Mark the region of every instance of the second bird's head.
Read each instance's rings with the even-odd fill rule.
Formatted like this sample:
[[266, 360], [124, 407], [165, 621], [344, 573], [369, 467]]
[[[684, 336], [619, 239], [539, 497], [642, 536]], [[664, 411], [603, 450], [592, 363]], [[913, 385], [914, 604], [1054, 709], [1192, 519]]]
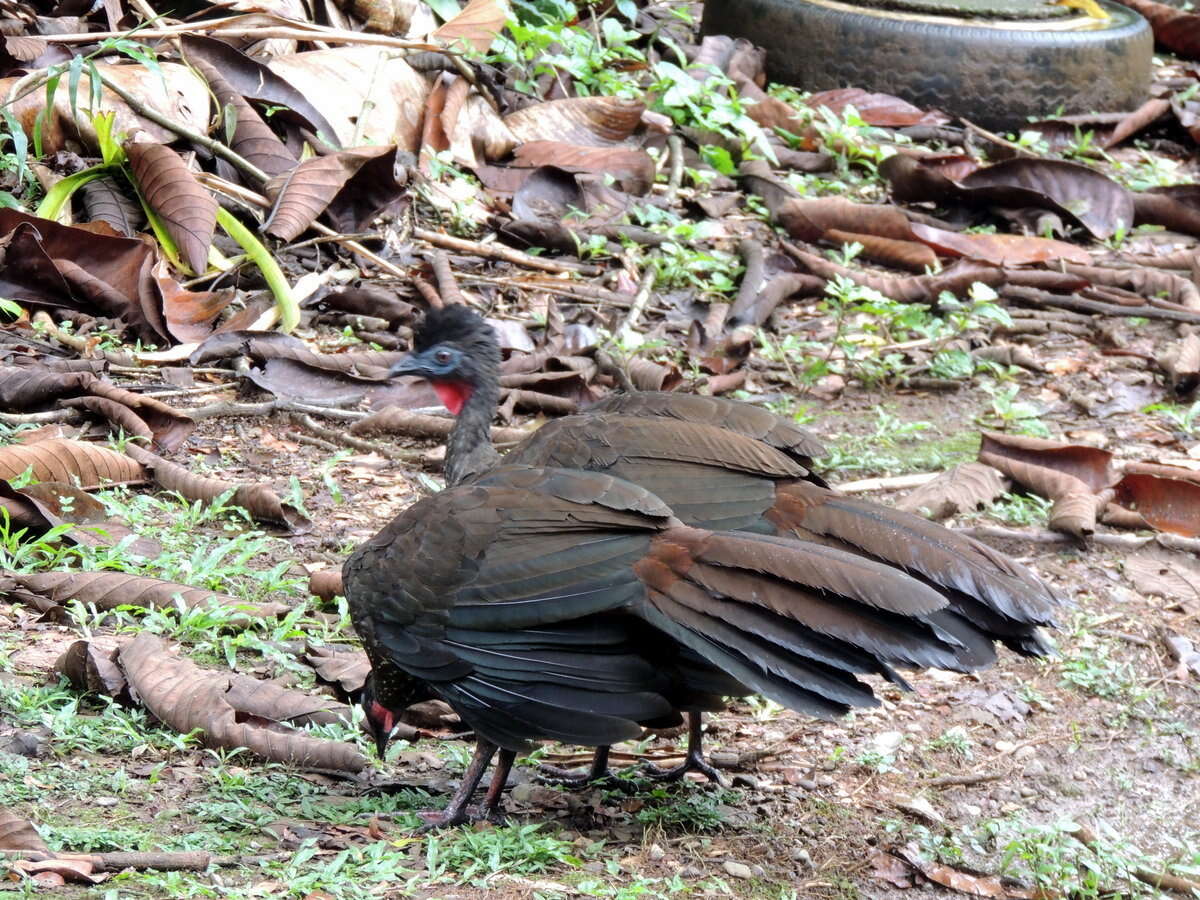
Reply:
[[389, 374], [393, 376], [407, 375], [428, 379], [447, 409], [457, 415], [475, 392], [482, 386], [494, 384], [499, 375], [500, 351], [494, 330], [483, 318], [466, 306], [458, 304], [430, 310], [414, 332], [413, 352], [392, 367]]

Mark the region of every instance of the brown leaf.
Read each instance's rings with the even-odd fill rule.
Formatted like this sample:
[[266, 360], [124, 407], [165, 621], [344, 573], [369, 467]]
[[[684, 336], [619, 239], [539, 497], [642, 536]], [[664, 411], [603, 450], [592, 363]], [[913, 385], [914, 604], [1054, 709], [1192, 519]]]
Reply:
[[190, 417], [159, 400], [118, 387], [109, 382], [96, 380], [88, 388], [90, 394], [119, 404], [131, 410], [148, 426], [157, 445], [167, 451], [172, 451], [182, 444], [195, 428], [195, 422]]
[[655, 180], [656, 170], [653, 160], [644, 150], [621, 147], [582, 146], [553, 140], [540, 140], [523, 143], [514, 150], [514, 165], [527, 167], [553, 166], [571, 173], [587, 173], [611, 176], [621, 190], [637, 195], [643, 195], [649, 191]]
[[825, 241], [839, 245], [858, 243], [862, 248], [862, 255], [867, 259], [896, 268], [902, 268], [918, 272], [925, 272], [938, 265], [937, 255], [926, 245], [918, 242], [880, 237], [872, 234], [860, 234], [832, 229], [823, 236]]
[[971, 874], [940, 863], [925, 860], [915, 844], [909, 844], [897, 851], [901, 857], [916, 868], [929, 880], [958, 892], [972, 896], [992, 898], [1004, 898], [1004, 900], [1031, 900], [1036, 896], [1033, 892], [1017, 887], [1007, 887], [998, 876]]
[[336, 145], [337, 139], [336, 131], [300, 90], [275, 73], [261, 60], [248, 56], [222, 40], [195, 34], [180, 34], [179, 39], [189, 62], [201, 58], [219, 71], [232, 90], [244, 97], [285, 109], [283, 115], [300, 120], [323, 140]]
[[1116, 486], [1116, 499], [1118, 503], [1141, 514], [1145, 521], [1157, 530], [1192, 537], [1200, 535], [1200, 484], [1196, 481], [1162, 477], [1128, 471]]
[[814, 93], [806, 101], [807, 105], [815, 109], [824, 107], [839, 115], [849, 106], [853, 106], [863, 121], [872, 126], [899, 128], [919, 124], [943, 124], [950, 119], [941, 113], [925, 111], [895, 96], [879, 93], [873, 93], [857, 88], [845, 88]]
[[224, 117], [232, 114], [235, 118], [232, 139], [228, 141], [230, 147], [242, 157], [271, 177], [288, 171], [296, 166], [297, 160], [246, 99], [232, 87], [217, 67], [199, 55], [190, 61], [203, 76], [211, 88]]
[[917, 223], [911, 225], [913, 236], [938, 251], [981, 261], [1000, 266], [1050, 262], [1061, 260], [1089, 265], [1092, 258], [1088, 252], [1077, 246], [1063, 241], [1031, 236], [1003, 234], [967, 234], [948, 231]]
[[934, 520], [942, 520], [964, 512], [972, 511], [988, 505], [1008, 490], [1008, 480], [991, 466], [976, 462], [959, 465], [938, 475], [935, 479], [915, 489], [897, 504], [898, 509], [925, 515]]
[[1148, 596], [1157, 596], [1192, 610], [1200, 610], [1200, 562], [1176, 551], [1171, 551], [1154, 544], [1123, 557], [1121, 564], [1127, 581], [1141, 593]]
[[92, 640], [80, 640], [75, 642], [58, 658], [53, 671], [67, 678], [75, 689], [82, 692], [99, 693], [125, 702], [129, 701], [127, 681], [117, 662], [118, 651], [116, 647], [102, 647]]
[[371, 670], [371, 664], [365, 653], [360, 650], [342, 648], [337, 645], [326, 645], [318, 646], [309, 644], [303, 657], [313, 668], [322, 682], [338, 686], [343, 693], [348, 696], [356, 694], [361, 690], [367, 676]]
[[89, 222], [103, 222], [111, 226], [116, 234], [132, 238], [146, 223], [144, 211], [138, 202], [127, 195], [123, 186], [128, 183], [123, 178], [119, 181], [111, 176], [104, 176], [84, 184], [78, 191]]
[[205, 746], [224, 749], [248, 748], [252, 754], [263, 759], [292, 765], [355, 772], [366, 769], [367, 761], [354, 745], [314, 738], [280, 723], [236, 710], [230, 701], [231, 675], [202, 670], [190, 661], [174, 655], [160, 638], [144, 632], [122, 646], [119, 660], [137, 697], [157, 718], [184, 735], [198, 729], [203, 731]]
[[559, 141], [582, 146], [609, 147], [625, 141], [639, 125], [645, 106], [641, 101], [611, 96], [597, 96], [555, 100], [533, 105], [509, 114], [504, 121], [520, 143], [539, 141]]
[[1168, 187], [1156, 188], [1133, 194], [1137, 224], [1162, 225], [1171, 230], [1200, 237], [1200, 185], [1183, 184]]
[[1099, 503], [1104, 502], [1084, 486], [1075, 489], [1056, 498], [1048, 515], [1048, 524], [1051, 529], [1080, 537], [1094, 533]]
[[956, 179], [934, 161], [897, 155], [881, 163], [880, 172], [890, 182], [894, 197], [906, 202], [927, 200], [944, 201], [954, 200], [1017, 208], [1030, 207], [1050, 210], [1077, 222], [1098, 238], [1107, 239], [1120, 230], [1132, 227], [1134, 220], [1134, 200], [1130, 192], [1098, 171], [1083, 165], [1057, 160], [1016, 158], [978, 169]]
[[167, 330], [174, 339], [188, 343], [199, 342], [211, 334], [215, 320], [234, 299], [235, 291], [189, 291], [170, 275], [166, 261], [159, 259], [152, 269], [153, 284], [158, 293]]
[[207, 268], [208, 253], [216, 226], [216, 201], [200, 184], [177, 153], [166, 145], [126, 142], [124, 146], [135, 179], [148, 205], [158, 216], [178, 248], [182, 260], [195, 274], [202, 274]]
[[87, 396], [89, 397], [78, 397], [60, 401], [60, 405], [66, 408], [85, 410], [107, 421], [112, 427], [112, 432], [115, 433], [120, 430], [130, 437], [140, 439], [148, 445], [153, 441], [153, 433], [148, 425], [131, 409], [115, 401], [99, 397]]
[[447, 21], [433, 33], [432, 37], [453, 46], [460, 42], [464, 42], [480, 53], [486, 52], [507, 21], [508, 12], [505, 4], [499, 0], [469, 0], [466, 6], [455, 16]]
[[336, 569], [324, 569], [311, 573], [309, 581], [309, 590], [311, 594], [326, 601], [331, 601], [334, 597], [343, 593], [343, 587], [341, 571]]
[[86, 606], [93, 605], [100, 610], [112, 610], [124, 605], [149, 609], [181, 606], [186, 609], [206, 608], [210, 603], [235, 609], [244, 614], [242, 618], [275, 617], [290, 611], [290, 607], [279, 603], [249, 603], [219, 592], [122, 572], [60, 572], [24, 573], [0, 571], [0, 591], [12, 592], [15, 588], [42, 598], [39, 609], [45, 613], [52, 607], [63, 607], [75, 600]]
[[0, 809], [0, 850], [28, 850], [49, 852], [49, 849], [31, 823], [8, 809]]
[[[388, 48], [370, 47], [337, 47], [271, 58], [269, 65], [274, 75], [290, 84], [329, 125], [329, 137], [343, 145], [395, 145], [414, 154], [420, 147], [422, 111], [430, 88], [424, 77]], [[254, 96], [250, 91], [238, 88], [246, 96]]]
[[628, 372], [630, 379], [638, 390], [645, 391], [672, 391], [682, 383], [683, 377], [678, 368], [672, 364], [662, 364], [640, 357], [634, 357], [629, 361]]
[[145, 480], [145, 474], [140, 465], [128, 457], [103, 447], [72, 440], [54, 439], [38, 442], [29, 446], [15, 445], [0, 447], [0, 478], [8, 480], [18, 477], [31, 467], [35, 480], [72, 483], [77, 481], [84, 488], [94, 488], [105, 484], [126, 483], [139, 483]]
[[349, 707], [326, 696], [311, 695], [285, 687], [272, 680], [263, 680], [240, 674], [230, 676], [229, 688], [224, 699], [239, 712], [299, 727], [312, 724], [352, 723], [353, 717]]
[[1200, 14], [1189, 12], [1158, 0], [1121, 0], [1125, 5], [1135, 10], [1150, 22], [1156, 43], [1160, 44], [1178, 55], [1191, 59], [1200, 59]]
[[15, 412], [51, 407], [58, 398], [76, 396], [96, 379], [91, 373], [83, 372], [72, 373], [56, 372], [37, 366], [21, 367], [0, 366], [0, 411]]
[[[100, 234], [89, 228], [67, 226], [8, 208], [0, 208], [0, 235], [7, 235], [8, 245], [0, 272], [0, 292], [9, 297], [37, 305], [75, 309], [121, 319], [136, 330], [143, 339], [153, 342], [168, 336], [162, 313], [153, 297], [144, 294], [142, 288], [153, 261], [153, 248], [140, 240]], [[65, 277], [64, 270], [69, 270], [72, 278]]]
[[303, 161], [287, 174], [271, 179], [265, 187], [266, 194], [276, 201], [264, 228], [266, 232], [285, 241], [290, 241], [302, 234], [331, 203], [352, 177], [368, 162], [385, 156], [390, 170], [395, 156], [395, 146], [357, 148]]
[[[1083, 482], [1093, 493], [1112, 485], [1115, 479], [1110, 468], [1113, 453], [1099, 448], [1032, 437], [991, 432], [983, 432], [979, 459], [1002, 470], [1006, 461], [1024, 463], [1068, 475]], [[1051, 493], [1042, 495], [1052, 499], [1057, 495]]]
[[872, 869], [871, 876], [900, 889], [908, 889], [913, 887], [914, 883], [913, 875], [914, 871], [906, 862], [895, 855], [876, 848], [872, 848], [869, 859]]
[[809, 198], [787, 197], [773, 211], [775, 219], [794, 237], [805, 242], [814, 242], [824, 237], [829, 230], [837, 230], [874, 235], [897, 240], [912, 240], [913, 232], [908, 219], [900, 209], [891, 205], [857, 203], [837, 197]]
[[141, 463], [158, 484], [168, 490], [176, 491], [187, 499], [210, 503], [223, 493], [233, 490], [233, 496], [228, 502], [243, 508], [255, 518], [280, 523], [295, 531], [310, 528], [312, 523], [292, 503], [286, 503], [269, 487], [259, 484], [236, 484], [213, 478], [195, 475], [182, 466], [168, 461], [130, 443], [125, 450], [129, 456]]
[[13, 868], [27, 874], [36, 882], [43, 885], [60, 886], [67, 880], [88, 884], [96, 884], [104, 880], [106, 876], [93, 874], [94, 866], [89, 860], [55, 855], [48, 859], [38, 860], [17, 860], [12, 863]]

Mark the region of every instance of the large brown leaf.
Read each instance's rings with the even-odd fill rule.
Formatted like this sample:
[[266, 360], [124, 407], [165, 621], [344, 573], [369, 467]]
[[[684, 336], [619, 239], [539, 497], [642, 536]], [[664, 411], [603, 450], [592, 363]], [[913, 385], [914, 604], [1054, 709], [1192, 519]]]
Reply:
[[910, 512], [923, 514], [934, 520], [946, 519], [960, 513], [972, 511], [990, 504], [1007, 490], [1008, 480], [992, 466], [974, 462], [959, 465], [939, 474], [936, 478], [914, 490], [897, 504], [898, 508]]
[[314, 738], [272, 719], [235, 707], [235, 701], [245, 698], [232, 691], [234, 678], [230, 675], [202, 670], [189, 660], [176, 656], [161, 639], [148, 633], [142, 633], [121, 647], [119, 660], [138, 699], [160, 720], [184, 735], [198, 729], [203, 733], [206, 746], [230, 750], [245, 747], [258, 758], [298, 766], [356, 772], [366, 769], [367, 761], [355, 745]]
[[[390, 173], [394, 166], [395, 146], [356, 148], [304, 161], [287, 174], [271, 179], [265, 187], [266, 193], [276, 201], [264, 229], [268, 233], [285, 241], [293, 240], [305, 231], [326, 209], [365, 165], [376, 160], [384, 160], [386, 172]], [[393, 176], [391, 200], [400, 194]], [[383, 206], [390, 202], [389, 198], [379, 196]], [[380, 212], [377, 207], [370, 212], [369, 217]], [[370, 180], [377, 185], [381, 179], [375, 178]]]
[[259, 484], [236, 484], [213, 478], [193, 474], [184, 467], [166, 460], [131, 443], [125, 448], [130, 457], [140, 463], [159, 485], [166, 489], [175, 491], [187, 499], [210, 503], [222, 494], [230, 490], [234, 492], [229, 502], [244, 509], [257, 519], [280, 523], [293, 530], [308, 529], [312, 524], [303, 513], [292, 504], [285, 502], [269, 487]]
[[514, 152], [514, 163], [519, 166], [554, 166], [568, 172], [610, 175], [620, 189], [636, 195], [647, 194], [654, 182], [656, 171], [653, 160], [644, 150], [615, 147], [580, 146], [559, 141], [532, 141], [519, 145]]
[[1017, 158], [1005, 161], [960, 175], [941, 161], [895, 155], [882, 163], [879, 170], [890, 183], [894, 197], [903, 201], [959, 201], [1019, 208], [1030, 207], [1050, 210], [1077, 222], [1097, 238], [1106, 239], [1132, 226], [1134, 219], [1134, 202], [1130, 192], [1101, 173], [1086, 166], [1059, 160]]
[[195, 428], [195, 420], [167, 404], [150, 396], [139, 394], [116, 386], [107, 381], [95, 380], [88, 386], [88, 392], [94, 396], [119, 404], [129, 409], [148, 426], [155, 444], [168, 452], [178, 448]]
[[304, 658], [314, 669], [322, 682], [336, 686], [347, 696], [354, 695], [361, 691], [367, 676], [371, 671], [371, 663], [364, 652], [335, 645], [310, 645], [306, 649]]
[[200, 184], [177, 153], [166, 145], [126, 142], [125, 147], [132, 172], [148, 205], [158, 216], [178, 248], [183, 262], [197, 275], [207, 270], [207, 259], [216, 224], [216, 201]]
[[248, 617], [275, 617], [290, 611], [290, 607], [277, 603], [249, 603], [219, 592], [122, 572], [54, 572], [29, 574], [14, 572], [0, 572], [0, 591], [11, 593], [20, 590], [22, 599], [31, 600], [33, 594], [41, 599], [32, 601], [42, 613], [75, 601], [104, 610], [111, 610], [121, 606], [132, 606], [150, 609], [163, 607], [204, 608], [210, 603], [235, 609]]
[[1136, 214], [1137, 224], [1159, 225], [1187, 234], [1200, 236], [1200, 185], [1184, 184], [1147, 190], [1133, 194]]
[[[333, 138], [343, 146], [396, 144], [402, 150], [416, 152], [420, 149], [421, 113], [429, 87], [423, 76], [388, 49], [371, 47], [340, 47], [272, 58], [270, 69], [297, 89], [333, 128]], [[243, 89], [243, 95], [254, 96]]]
[[186, 343], [200, 342], [211, 333], [217, 317], [235, 298], [234, 290], [218, 291], [192, 291], [185, 288], [170, 274], [166, 261], [160, 259], [155, 264], [151, 273], [154, 287], [160, 300], [167, 330], [174, 339]]
[[1156, 0], [1119, 0], [1125, 5], [1137, 11], [1150, 22], [1156, 42], [1181, 56], [1193, 59], [1200, 59], [1200, 14], [1183, 10], [1176, 6]]
[[840, 115], [849, 106], [853, 106], [863, 121], [870, 125], [883, 127], [898, 128], [919, 124], [941, 124], [949, 121], [948, 117], [941, 113], [923, 110], [895, 96], [879, 93], [871, 93], [859, 88], [843, 88], [814, 93], [805, 102], [814, 109], [825, 107]]
[[469, 0], [466, 6], [455, 16], [446, 22], [433, 33], [432, 37], [453, 46], [464, 43], [480, 53], [486, 52], [505, 24], [508, 14], [506, 4], [500, 0]]
[[49, 852], [49, 849], [36, 830], [28, 820], [19, 816], [10, 809], [0, 809], [0, 850], [7, 851], [21, 851], [28, 850]]
[[232, 87], [218, 68], [201, 56], [196, 56], [191, 61], [208, 83], [222, 111], [222, 117], [232, 115], [235, 119], [232, 136], [228, 141], [230, 147], [246, 160], [270, 176], [289, 171], [296, 166], [297, 160], [246, 99]]
[[[98, 144], [91, 114], [114, 112], [116, 116], [112, 134], [123, 134], [132, 139], [168, 142], [178, 139], [176, 134], [134, 113], [124, 101], [106, 87], [102, 88], [100, 106], [91, 108], [86, 102], [92, 88], [86, 66], [81, 75], [78, 92], [69, 91], [65, 82], [55, 94], [51, 115], [45, 115], [46, 98], [45, 91], [25, 90], [11, 108], [27, 135], [33, 136], [36, 127], [41, 129], [44, 153], [50, 155], [80, 143], [94, 155], [98, 155]], [[177, 63], [162, 61], [154, 69], [137, 64], [119, 65], [97, 62], [95, 67], [105, 77], [168, 119], [200, 133], [205, 133], [208, 127], [210, 103], [206, 84], [189, 68]], [[23, 75], [0, 79], [0, 89], [6, 97]], [[72, 109], [71, 94], [76, 93], [78, 113]]]
[[137, 483], [145, 480], [145, 473], [140, 465], [129, 457], [97, 445], [62, 439], [51, 439], [26, 446], [14, 445], [0, 447], [0, 478], [12, 480], [31, 468], [35, 480], [71, 483], [77, 482], [86, 488], [118, 483]]
[[911, 227], [914, 237], [943, 254], [951, 254], [1002, 266], [1008, 266], [1050, 262], [1061, 260], [1087, 265], [1091, 263], [1092, 256], [1081, 247], [1062, 241], [1033, 236], [1002, 234], [965, 234], [913, 223]]
[[117, 661], [118, 650], [116, 646], [102, 645], [94, 640], [81, 640], [73, 642], [60, 656], [54, 666], [55, 672], [67, 678], [77, 691], [102, 694], [127, 703], [131, 702], [128, 692], [128, 683]]
[[123, 177], [119, 181], [111, 176], [105, 176], [84, 184], [79, 191], [88, 222], [102, 221], [107, 224], [119, 235], [133, 237], [146, 223], [145, 212], [136, 200], [127, 195], [127, 182]]
[[87, 228], [67, 226], [7, 208], [0, 208], [0, 235], [7, 235], [0, 275], [0, 293], [11, 298], [42, 306], [69, 308], [120, 319], [135, 329], [144, 340], [156, 342], [169, 336], [159, 303], [148, 288], [154, 250], [143, 241], [99, 233], [91, 225]]
[[1107, 451], [1082, 445], [1072, 445], [1031, 437], [984, 432], [979, 455], [979, 461], [994, 467], [1028, 490], [1053, 501], [1049, 519], [1050, 527], [1080, 537], [1094, 532], [1099, 500], [1095, 492], [1111, 485], [1113, 478], [1110, 467], [1112, 454]]
[[1193, 480], [1160, 477], [1156, 475], [1131, 472], [1127, 472], [1116, 487], [1116, 499], [1122, 506], [1135, 511], [1150, 525], [1158, 530], [1191, 537], [1200, 536], [1200, 484]]
[[67, 373], [55, 372], [39, 367], [20, 367], [0, 366], [0, 411], [13, 412], [44, 408], [52, 405], [59, 398], [79, 395], [91, 382], [96, 380], [95, 376], [87, 372]]
[[550, 101], [530, 106], [507, 115], [504, 121], [519, 142], [558, 141], [582, 146], [607, 147], [626, 141], [639, 124], [646, 105], [640, 101], [610, 96], [595, 96]]
[[284, 109], [277, 112], [276, 116], [300, 121], [324, 141], [336, 147], [339, 143], [336, 131], [308, 99], [284, 78], [272, 71], [264, 62], [250, 57], [223, 41], [200, 35], [183, 34], [179, 37], [188, 61], [202, 59], [217, 69], [230, 88], [243, 97]]

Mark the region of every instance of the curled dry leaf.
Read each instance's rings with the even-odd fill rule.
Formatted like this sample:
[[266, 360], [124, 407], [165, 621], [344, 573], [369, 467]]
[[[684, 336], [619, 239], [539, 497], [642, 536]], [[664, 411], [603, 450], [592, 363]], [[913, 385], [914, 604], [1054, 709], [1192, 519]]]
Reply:
[[130, 606], [150, 609], [164, 607], [205, 608], [209, 603], [238, 610], [244, 619], [280, 616], [290, 611], [290, 607], [279, 603], [249, 603], [219, 592], [122, 572], [62, 572], [24, 573], [0, 571], [0, 591], [11, 592], [21, 590], [23, 598], [33, 600], [41, 612], [64, 607], [74, 600], [86, 606], [93, 605], [100, 610], [113, 610], [120, 606]]
[[365, 653], [360, 650], [339, 647], [338, 645], [310, 645], [306, 649], [304, 656], [305, 661], [314, 668], [318, 677], [322, 682], [336, 686], [347, 696], [355, 695], [361, 690], [371, 669], [371, 664]]
[[999, 471], [991, 466], [976, 462], [959, 465], [939, 474], [936, 478], [914, 490], [897, 504], [898, 509], [925, 515], [934, 520], [942, 520], [964, 512], [972, 511], [988, 505], [1008, 490], [1008, 481]]
[[597, 96], [554, 100], [532, 105], [507, 116], [504, 121], [519, 142], [546, 141], [558, 141], [582, 146], [609, 147], [625, 141], [639, 125], [645, 106], [641, 101], [611, 96]]
[[1080, 537], [1094, 532], [1099, 500], [1095, 493], [1111, 484], [1112, 476], [1110, 471], [1111, 453], [1095, 448], [1028, 437], [985, 432], [979, 453], [979, 461], [994, 467], [1028, 490], [1053, 501], [1049, 523], [1051, 528]]
[[1156, 42], [1181, 56], [1191, 59], [1200, 59], [1200, 14], [1186, 11], [1176, 6], [1157, 0], [1122, 0], [1123, 4], [1137, 11], [1150, 22]]
[[338, 723], [351, 724], [353, 719], [350, 707], [325, 696], [311, 695], [287, 688], [272, 680], [263, 680], [240, 674], [233, 674], [229, 680], [229, 687], [224, 699], [239, 712], [259, 718], [297, 726]]
[[129, 444], [126, 449], [128, 455], [142, 464], [157, 483], [165, 489], [175, 491], [187, 499], [210, 503], [227, 491], [234, 490], [230, 503], [241, 507], [257, 519], [280, 523], [295, 531], [309, 528], [312, 524], [303, 513], [292, 504], [284, 502], [274, 491], [263, 485], [236, 484], [193, 474], [182, 466], [168, 461], [133, 444]]
[[1008, 886], [997, 876], [982, 875], [968, 873], [944, 864], [926, 860], [916, 845], [910, 843], [897, 851], [902, 858], [919, 871], [925, 878], [963, 894], [979, 897], [998, 898], [1005, 900], [1032, 900], [1045, 895], [1016, 886]]
[[128, 683], [117, 661], [118, 650], [117, 646], [102, 646], [94, 640], [79, 640], [71, 644], [56, 661], [53, 671], [67, 678], [77, 691], [102, 694], [129, 703]]
[[454, 46], [464, 43], [479, 53], [485, 53], [496, 37], [503, 29], [508, 17], [507, 4], [501, 0], [470, 0], [458, 14], [447, 21], [433, 33], [432, 38]]
[[1063, 267], [1066, 273], [1078, 276], [1092, 285], [1106, 285], [1124, 288], [1146, 297], [1162, 298], [1192, 309], [1200, 310], [1200, 288], [1189, 279], [1168, 271], [1142, 266], [1121, 269], [1095, 266], [1068, 264]]
[[1166, 386], [1176, 398], [1185, 398], [1196, 392], [1200, 384], [1200, 335], [1188, 333], [1182, 339], [1171, 344], [1156, 359], [1166, 376]]
[[1152, 189], [1133, 194], [1137, 224], [1158, 225], [1187, 234], [1200, 236], [1200, 185], [1186, 184]]
[[42, 408], [52, 405], [56, 399], [77, 395], [96, 379], [94, 375], [86, 372], [55, 372], [39, 366], [24, 367], [0, 366], [0, 410], [7, 412], [16, 412]]
[[217, 205], [211, 195], [201, 186], [182, 159], [174, 150], [162, 144], [134, 143], [127, 142], [124, 146], [133, 175], [148, 205], [158, 216], [177, 247], [184, 263], [196, 274], [202, 274], [207, 268], [208, 253], [215, 229]]
[[553, 166], [568, 172], [607, 175], [613, 178], [620, 189], [635, 195], [642, 195], [648, 192], [654, 181], [656, 172], [653, 160], [644, 150], [616, 147], [581, 146], [553, 140], [526, 141], [514, 150], [514, 166]]
[[326, 601], [330, 601], [343, 592], [342, 575], [340, 569], [322, 569], [311, 574], [309, 580], [309, 590], [312, 595]]
[[265, 186], [266, 194], [275, 199], [275, 204], [264, 228], [266, 232], [285, 241], [292, 241], [305, 231], [326, 209], [354, 176], [369, 162], [384, 158], [388, 170], [392, 170], [395, 153], [395, 146], [357, 148], [303, 161], [286, 174], [272, 179]]
[[1060, 260], [1087, 265], [1093, 259], [1085, 249], [1066, 242], [1047, 238], [1005, 234], [964, 234], [913, 223], [910, 228], [916, 238], [941, 253], [965, 257], [1001, 266], [1051, 262]]
[[1200, 536], [1200, 482], [1127, 471], [1116, 487], [1116, 500], [1120, 504], [1139, 513], [1148, 524], [1157, 530], [1192, 537]]
[[925, 111], [897, 97], [881, 93], [872, 93], [859, 88], [843, 88], [815, 93], [806, 100], [807, 105], [815, 109], [824, 107], [840, 115], [847, 106], [853, 106], [863, 121], [870, 125], [897, 128], [920, 124], [942, 124], [949, 121], [948, 117], [936, 111]]
[[115, 401], [99, 397], [88, 396], [68, 399], [59, 402], [62, 407], [87, 411], [107, 421], [112, 427], [113, 432], [122, 429], [129, 437], [141, 439], [148, 444], [153, 441], [153, 433], [148, 425], [132, 410]]
[[0, 479], [0, 508], [8, 514], [11, 531], [28, 530], [30, 536], [37, 536], [65, 521], [80, 524], [100, 522], [104, 520], [105, 514], [104, 507], [87, 493], [70, 485], [53, 482], [40, 482], [15, 490], [7, 480]]
[[628, 362], [628, 375], [635, 387], [640, 391], [671, 391], [678, 387], [683, 381], [683, 377], [678, 368], [673, 364], [662, 364], [640, 357], [635, 357]]
[[202, 670], [190, 661], [175, 655], [161, 639], [148, 633], [143, 633], [122, 646], [119, 659], [135, 695], [157, 718], [184, 735], [198, 729], [203, 732], [205, 745], [212, 748], [233, 749], [244, 747], [261, 759], [293, 765], [343, 771], [358, 772], [367, 767], [367, 760], [354, 745], [314, 738], [274, 720], [266, 719], [252, 712], [240, 711], [232, 704], [238, 695], [230, 696], [233, 676]]
[[297, 163], [296, 159], [248, 101], [234, 89], [217, 67], [198, 54], [191, 62], [207, 81], [222, 112], [222, 117], [232, 114], [235, 118], [232, 138], [228, 142], [231, 148], [245, 159], [270, 176], [278, 175], [295, 167]]
[[0, 478], [12, 480], [31, 468], [34, 479], [41, 481], [77, 483], [86, 488], [95, 488], [106, 484], [139, 483], [145, 480], [145, 473], [140, 465], [129, 457], [102, 447], [78, 441], [59, 439], [51, 439], [28, 445], [11, 445], [0, 448]]
[[0, 809], [0, 850], [22, 851], [27, 850], [49, 852], [49, 849], [36, 830], [28, 820], [21, 817], [10, 809]]

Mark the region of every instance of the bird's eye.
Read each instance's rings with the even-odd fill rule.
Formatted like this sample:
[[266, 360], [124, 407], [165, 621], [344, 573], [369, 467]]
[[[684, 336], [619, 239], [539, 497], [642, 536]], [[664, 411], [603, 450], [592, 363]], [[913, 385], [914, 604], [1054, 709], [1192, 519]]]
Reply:
[[452, 358], [452, 354], [447, 349], [442, 349], [437, 352], [434, 357], [435, 361], [440, 364], [448, 364]]

